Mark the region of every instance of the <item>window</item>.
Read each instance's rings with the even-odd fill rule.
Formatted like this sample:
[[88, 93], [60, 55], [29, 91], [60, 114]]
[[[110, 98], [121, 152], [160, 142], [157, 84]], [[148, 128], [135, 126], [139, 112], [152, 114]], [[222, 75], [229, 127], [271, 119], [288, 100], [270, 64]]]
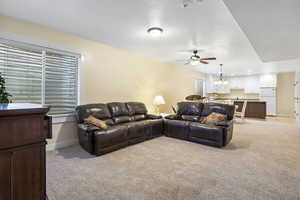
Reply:
[[52, 115], [73, 113], [75, 108], [78, 103], [78, 64], [80, 55], [62, 51], [25, 44], [0, 39], [0, 72], [6, 81], [6, 86], [9, 93], [13, 95], [12, 100], [15, 103], [33, 103], [49, 105], [51, 106], [50, 113]]

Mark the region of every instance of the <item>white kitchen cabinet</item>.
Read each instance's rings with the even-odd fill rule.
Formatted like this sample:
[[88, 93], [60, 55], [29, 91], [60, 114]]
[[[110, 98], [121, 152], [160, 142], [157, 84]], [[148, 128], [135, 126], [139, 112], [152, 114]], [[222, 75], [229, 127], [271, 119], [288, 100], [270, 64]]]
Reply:
[[247, 76], [245, 77], [244, 86], [244, 90], [246, 94], [258, 94], [260, 91], [259, 76], [255, 76], [257, 75], [253, 76]]
[[230, 77], [229, 80], [229, 87], [232, 89], [242, 89], [241, 78], [239, 77]]
[[214, 76], [212, 75], [207, 75], [206, 80], [205, 78], [206, 93], [209, 94], [218, 92], [216, 90], [216, 88], [214, 82]]
[[260, 79], [259, 81], [260, 83], [260, 87], [277, 87], [277, 75], [275, 74], [263, 74], [265, 75], [260, 75]]

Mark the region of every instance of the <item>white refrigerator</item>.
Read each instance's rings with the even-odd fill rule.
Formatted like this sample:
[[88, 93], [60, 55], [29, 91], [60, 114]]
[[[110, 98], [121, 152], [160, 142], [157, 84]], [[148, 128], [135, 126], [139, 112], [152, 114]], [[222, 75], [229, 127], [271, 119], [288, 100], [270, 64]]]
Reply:
[[274, 87], [262, 87], [264, 88], [260, 88], [260, 100], [266, 102], [266, 105], [267, 115], [274, 116], [276, 115], [276, 88]]

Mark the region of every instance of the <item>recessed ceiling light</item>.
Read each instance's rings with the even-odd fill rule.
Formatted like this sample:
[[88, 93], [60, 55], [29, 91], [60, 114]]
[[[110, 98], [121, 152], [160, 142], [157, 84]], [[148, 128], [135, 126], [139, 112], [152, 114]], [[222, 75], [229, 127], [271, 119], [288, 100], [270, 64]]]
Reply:
[[152, 27], [147, 30], [147, 31], [151, 36], [156, 37], [161, 36], [163, 32], [163, 29], [158, 27]]

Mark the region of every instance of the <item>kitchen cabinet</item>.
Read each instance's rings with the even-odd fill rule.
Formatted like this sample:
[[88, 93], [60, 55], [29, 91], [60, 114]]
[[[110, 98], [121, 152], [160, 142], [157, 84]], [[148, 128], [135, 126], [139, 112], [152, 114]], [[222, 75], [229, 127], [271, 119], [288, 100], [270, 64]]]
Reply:
[[229, 81], [227, 85], [215, 85], [214, 82], [216, 80], [217, 76], [213, 75], [208, 75], [206, 79], [206, 93], [214, 93], [225, 94], [229, 94], [231, 89], [243, 89], [246, 94], [259, 94], [260, 92], [260, 88], [264, 88], [269, 87], [276, 88], [277, 81], [277, 77], [276, 74], [267, 74], [265, 75], [255, 75], [243, 76], [225, 77], [225, 80]]
[[[245, 117], [255, 118], [259, 118], [264, 119], [266, 118], [266, 112], [267, 110], [266, 106], [266, 102], [262, 101], [248, 101], [247, 104], [245, 112]], [[242, 109], [244, 102], [243, 100], [236, 100], [238, 101], [234, 101], [234, 105], [238, 106], [237, 111], [238, 112], [242, 112]]]
[[244, 86], [244, 90], [246, 94], [258, 94], [260, 92], [259, 77], [260, 76], [247, 76], [245, 77]]
[[277, 75], [275, 74], [263, 74], [265, 75], [260, 75], [260, 79], [259, 81], [260, 87], [277, 87]]
[[206, 93], [210, 94], [211, 93], [215, 93], [217, 92], [216, 89], [214, 82], [214, 78], [213, 75], [208, 75], [205, 80], [205, 83]]
[[244, 81], [242, 77], [230, 77], [228, 78], [229, 84], [229, 88], [232, 89], [244, 89]]

